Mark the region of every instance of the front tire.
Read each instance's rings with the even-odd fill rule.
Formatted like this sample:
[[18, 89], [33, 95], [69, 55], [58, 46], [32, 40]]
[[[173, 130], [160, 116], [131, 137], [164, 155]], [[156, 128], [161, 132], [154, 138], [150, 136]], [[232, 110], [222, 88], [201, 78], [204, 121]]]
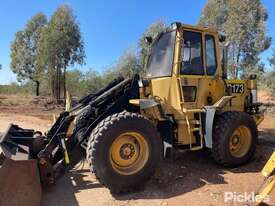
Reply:
[[103, 120], [97, 126], [93, 131], [88, 142], [87, 155], [87, 159], [92, 172], [94, 172], [99, 181], [113, 192], [118, 193], [130, 191], [140, 186], [153, 175], [161, 157], [162, 149], [162, 142], [156, 129], [151, 123], [151, 122], [138, 114], [128, 112], [124, 112], [112, 115]]
[[211, 151], [213, 159], [219, 164], [226, 166], [233, 167], [241, 165], [246, 163], [252, 158], [254, 154], [256, 149], [257, 139], [257, 127], [252, 117], [246, 113], [242, 112], [224, 112], [224, 113], [215, 117], [214, 125], [213, 130], [213, 147]]

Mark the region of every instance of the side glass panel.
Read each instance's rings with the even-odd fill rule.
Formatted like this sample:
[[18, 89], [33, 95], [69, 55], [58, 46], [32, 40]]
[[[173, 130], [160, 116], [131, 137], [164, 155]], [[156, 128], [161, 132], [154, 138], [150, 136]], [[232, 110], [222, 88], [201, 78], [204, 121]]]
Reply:
[[205, 38], [206, 62], [206, 69], [207, 75], [214, 75], [216, 73], [217, 65], [216, 55], [215, 48], [215, 41], [213, 36], [211, 35], [206, 35]]
[[172, 72], [173, 61], [174, 53], [175, 39], [176, 31], [171, 31], [173, 32], [168, 32], [161, 35], [158, 40], [155, 41], [152, 46], [152, 50], [147, 64], [147, 77], [156, 77], [171, 76]]
[[181, 69], [180, 73], [186, 75], [204, 75], [203, 59], [202, 50], [202, 37], [201, 33], [188, 31], [184, 31], [183, 37], [184, 39], [182, 47], [182, 62]]

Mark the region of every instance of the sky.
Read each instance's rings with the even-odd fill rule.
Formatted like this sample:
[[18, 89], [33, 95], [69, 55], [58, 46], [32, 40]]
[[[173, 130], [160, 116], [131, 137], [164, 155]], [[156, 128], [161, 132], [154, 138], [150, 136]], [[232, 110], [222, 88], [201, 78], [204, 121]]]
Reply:
[[[0, 64], [2, 64], [2, 70], [0, 70], [0, 84], [7, 84], [16, 81], [16, 77], [11, 71], [9, 67], [10, 61], [10, 46], [16, 32], [23, 29], [28, 20], [38, 12], [43, 12], [49, 18], [60, 5], [66, 4], [72, 7], [79, 23], [85, 44], [86, 57], [86, 65], [82, 66], [76, 65], [75, 68], [83, 70], [94, 69], [100, 72], [109, 66], [115, 64], [121, 55], [128, 49], [136, 49], [138, 40], [141, 35], [151, 23], [162, 19], [168, 25], [176, 21], [183, 22], [187, 24], [197, 24], [202, 10], [207, 0], [134, 0], [47, 0], [26, 0], [22, 1], [14, 0], [2, 0], [0, 8]], [[268, 35], [274, 39], [271, 47], [275, 48], [275, 0], [262, 0], [269, 13], [269, 18], [267, 24]], [[267, 58], [271, 56], [272, 50], [270, 49], [261, 55], [263, 62], [267, 63]]]

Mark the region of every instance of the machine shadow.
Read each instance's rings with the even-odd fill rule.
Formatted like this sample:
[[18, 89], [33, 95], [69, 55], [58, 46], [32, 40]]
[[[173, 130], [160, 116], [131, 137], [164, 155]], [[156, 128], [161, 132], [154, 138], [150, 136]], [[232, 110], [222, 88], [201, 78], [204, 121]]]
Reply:
[[91, 178], [91, 174], [89, 169], [80, 169], [76, 170], [73, 170], [69, 172], [54, 185], [53, 187], [43, 191], [42, 199], [40, 205], [41, 206], [49, 206], [47, 205], [56, 206], [80, 206], [79, 203], [76, 198], [76, 194], [84, 190], [90, 189], [94, 189], [102, 187], [95, 178]]
[[226, 168], [218, 165], [213, 162], [208, 151], [205, 151], [176, 153], [171, 160], [163, 160], [160, 165], [158, 170], [152, 179], [142, 188], [137, 192], [119, 195], [113, 194], [114, 198], [118, 200], [139, 199], [165, 199], [185, 194], [186, 193], [202, 187], [207, 184], [228, 184], [223, 175], [227, 172], [236, 173], [259, 173], [272, 153], [275, 146], [275, 132], [265, 131], [259, 134], [259, 141], [256, 153], [252, 161], [245, 165], [235, 168]]
[[[156, 173], [144, 187], [137, 191], [123, 194], [120, 195], [112, 194], [116, 200], [147, 199], [166, 199], [187, 193], [202, 187], [207, 184], [228, 184], [223, 175], [228, 172], [237, 173], [256, 173], [261, 171], [261, 170], [272, 153], [275, 146], [275, 131], [265, 130], [259, 134], [259, 141], [256, 154], [251, 162], [237, 168], [225, 168], [214, 163], [210, 156], [209, 152], [204, 150], [195, 152], [188, 151], [182, 152], [174, 152], [172, 158], [161, 161]], [[55, 186], [47, 191], [44, 191], [40, 206], [80, 206], [76, 198], [76, 194], [83, 190], [91, 189], [95, 189], [103, 187], [90, 172], [89, 169], [84, 169], [72, 170], [59, 180]]]

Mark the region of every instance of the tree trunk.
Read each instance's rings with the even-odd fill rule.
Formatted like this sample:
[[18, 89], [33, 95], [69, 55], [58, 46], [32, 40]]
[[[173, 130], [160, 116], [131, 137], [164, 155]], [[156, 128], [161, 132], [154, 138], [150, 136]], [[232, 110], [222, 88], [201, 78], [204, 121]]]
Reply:
[[36, 80], [35, 82], [36, 84], [36, 96], [39, 96], [40, 94], [40, 82]]
[[238, 48], [237, 58], [237, 62], [236, 66], [237, 64], [236, 69], [235, 79], [237, 79], [239, 75], [239, 67], [240, 57], [241, 53], [240, 55], [240, 51]]
[[57, 66], [57, 69], [56, 74], [57, 72], [56, 79], [56, 99], [59, 104], [60, 102], [60, 98], [61, 100], [60, 96], [61, 92], [60, 93], [60, 88], [61, 74], [60, 75], [61, 71], [60, 66]]
[[66, 68], [64, 68], [64, 74], [63, 85], [63, 89], [64, 91], [63, 90], [64, 94], [64, 103], [66, 99]]

